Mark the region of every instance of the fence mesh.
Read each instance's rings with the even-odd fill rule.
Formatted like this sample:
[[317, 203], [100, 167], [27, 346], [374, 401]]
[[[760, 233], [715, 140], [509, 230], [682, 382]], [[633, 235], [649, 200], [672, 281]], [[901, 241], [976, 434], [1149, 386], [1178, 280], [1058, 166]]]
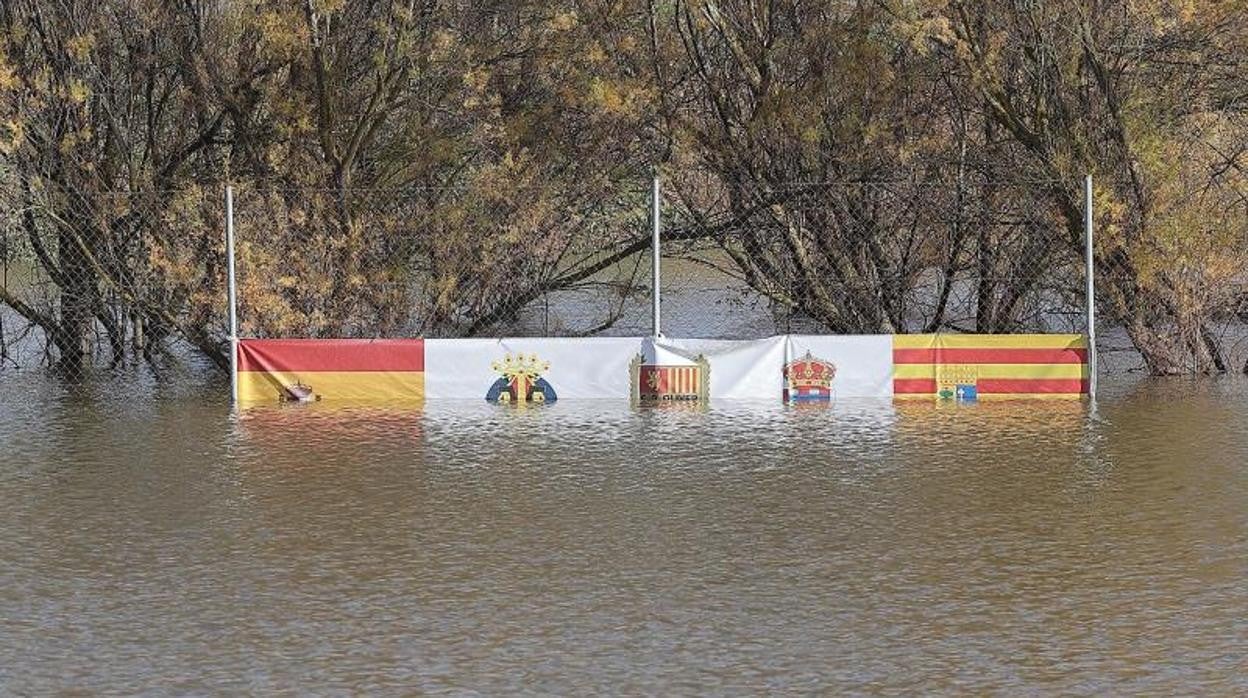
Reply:
[[29, 183], [19, 195], [5, 198], [10, 204], [0, 222], [0, 364], [7, 368], [50, 367], [67, 377], [80, 378], [96, 368], [165, 360], [175, 352], [226, 365], [227, 309], [224, 278], [225, 246], [222, 234], [223, 213], [218, 189], [188, 189], [183, 191], [84, 195]]
[[1082, 332], [1085, 326], [1082, 233], [1061, 226], [1034, 185], [996, 186], [989, 196], [972, 196], [968, 187], [892, 182], [744, 184], [696, 175], [670, 184], [665, 255], [672, 258], [663, 275], [665, 327], [676, 334], [749, 336], [779, 332], [812, 332], [846, 334], [937, 332]]
[[[1079, 189], [1079, 182], [770, 182], [694, 171], [664, 178], [662, 202], [662, 331], [669, 336], [751, 338], [780, 333], [1085, 332], [1083, 231], [1059, 205], [1056, 188]], [[651, 333], [650, 177], [639, 177], [572, 194], [514, 187], [430, 188], [394, 190], [312, 190], [246, 185], [233, 191], [240, 335], [246, 337], [398, 337], [645, 335]], [[215, 185], [177, 191], [76, 195], [35, 184], [7, 194], [0, 234], [0, 367], [51, 367], [70, 378], [102, 369], [181, 357], [228, 366], [224, 187]], [[1209, 231], [1189, 246], [1163, 234], [1126, 243], [1107, 223], [1098, 240], [1097, 272], [1104, 347], [1128, 349], [1152, 334], [1198, 358], [1199, 348], [1215, 348], [1223, 365], [1237, 369], [1248, 294], [1243, 226]], [[1202, 318], [1195, 336], [1184, 313]], [[1156, 268], [1138, 268], [1149, 252]], [[1141, 366], [1135, 354], [1119, 368]]]
[[399, 336], [451, 337], [493, 335], [573, 336], [595, 334], [639, 334], [647, 331], [631, 302], [648, 291], [650, 272], [644, 255], [650, 244], [644, 235], [648, 185], [640, 183], [594, 201], [568, 201], [523, 191], [487, 191], [460, 189], [373, 190], [353, 193], [347, 199], [334, 192], [301, 190], [241, 191], [235, 196], [240, 332], [245, 337], [374, 337]]

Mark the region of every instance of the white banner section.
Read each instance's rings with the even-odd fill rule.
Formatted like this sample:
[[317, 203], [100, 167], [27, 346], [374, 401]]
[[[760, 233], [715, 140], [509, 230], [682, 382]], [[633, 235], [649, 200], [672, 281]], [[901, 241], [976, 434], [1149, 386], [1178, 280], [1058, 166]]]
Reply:
[[560, 399], [608, 398], [643, 402], [742, 399], [784, 400], [788, 402], [826, 401], [841, 397], [891, 397], [893, 364], [891, 336], [815, 336], [795, 335], [753, 340], [674, 339], [664, 338], [556, 338], [430, 339], [425, 341], [425, 396], [430, 399], [483, 399], [493, 402], [548, 402]]
[[821, 392], [827, 391], [829, 398], [888, 397], [893, 396], [893, 343], [891, 335], [834, 336], [826, 335], [789, 335], [785, 369], [785, 400], [791, 402], [821, 399]]
[[648, 362], [680, 361], [690, 364], [702, 364], [710, 374], [706, 378], [710, 399], [776, 399], [781, 396], [783, 379], [782, 370], [785, 358], [785, 336], [778, 336], [757, 340], [672, 339], [662, 338], [647, 339], [644, 354]]
[[638, 355], [643, 339], [634, 338], [514, 338], [492, 339], [429, 339], [425, 341], [425, 394], [427, 398], [484, 399], [494, 402], [544, 402], [559, 399], [608, 398], [627, 400], [630, 395], [630, 365]]

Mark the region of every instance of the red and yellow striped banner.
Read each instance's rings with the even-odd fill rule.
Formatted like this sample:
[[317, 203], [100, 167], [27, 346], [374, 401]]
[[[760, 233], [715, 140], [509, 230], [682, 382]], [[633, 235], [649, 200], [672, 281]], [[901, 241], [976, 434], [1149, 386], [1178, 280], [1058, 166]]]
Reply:
[[1076, 398], [1088, 392], [1088, 354], [1086, 340], [1082, 335], [1053, 334], [997, 335], [940, 334], [936, 335], [897, 335], [893, 336], [894, 394], [898, 397], [933, 397], [963, 388], [981, 398]]
[[424, 340], [419, 339], [248, 339], [238, 343], [238, 398], [241, 403], [274, 402], [285, 400], [321, 400], [392, 403], [421, 401], [424, 397]]

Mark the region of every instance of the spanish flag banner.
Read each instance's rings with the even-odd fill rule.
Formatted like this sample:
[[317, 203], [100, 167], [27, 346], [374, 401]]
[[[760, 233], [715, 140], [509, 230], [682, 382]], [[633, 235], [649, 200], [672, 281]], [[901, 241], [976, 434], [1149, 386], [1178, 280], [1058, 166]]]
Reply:
[[1088, 393], [1088, 355], [1086, 339], [1081, 335], [1058, 334], [984, 335], [939, 334], [935, 335], [893, 335], [894, 395], [898, 397], [935, 397], [947, 399], [972, 400], [988, 398], [1076, 398]]
[[282, 401], [309, 402], [324, 400], [338, 402], [391, 403], [418, 402], [424, 400], [424, 339], [245, 339], [238, 342], [238, 400], [242, 404], [273, 403]]

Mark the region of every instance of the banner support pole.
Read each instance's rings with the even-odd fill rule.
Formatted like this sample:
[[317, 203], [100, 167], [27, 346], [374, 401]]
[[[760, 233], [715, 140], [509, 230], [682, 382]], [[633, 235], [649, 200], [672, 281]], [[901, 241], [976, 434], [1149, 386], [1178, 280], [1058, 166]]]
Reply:
[[661, 243], [661, 184], [657, 170], [652, 178], [651, 201], [652, 241], [652, 332], [655, 337], [662, 336], [661, 329], [661, 273], [660, 269]]
[[231, 382], [231, 404], [237, 406], [239, 393], [238, 378], [238, 335], [237, 312], [237, 296], [235, 262], [235, 240], [233, 206], [233, 186], [227, 184], [225, 194], [226, 217], [227, 290], [229, 311], [230, 378]]
[[1086, 332], [1088, 347], [1089, 395], [1094, 401], [1097, 391], [1097, 358], [1095, 300], [1094, 259], [1093, 184], [1092, 176], [1088, 173], [1084, 179], [1085, 246], [1086, 308]]

